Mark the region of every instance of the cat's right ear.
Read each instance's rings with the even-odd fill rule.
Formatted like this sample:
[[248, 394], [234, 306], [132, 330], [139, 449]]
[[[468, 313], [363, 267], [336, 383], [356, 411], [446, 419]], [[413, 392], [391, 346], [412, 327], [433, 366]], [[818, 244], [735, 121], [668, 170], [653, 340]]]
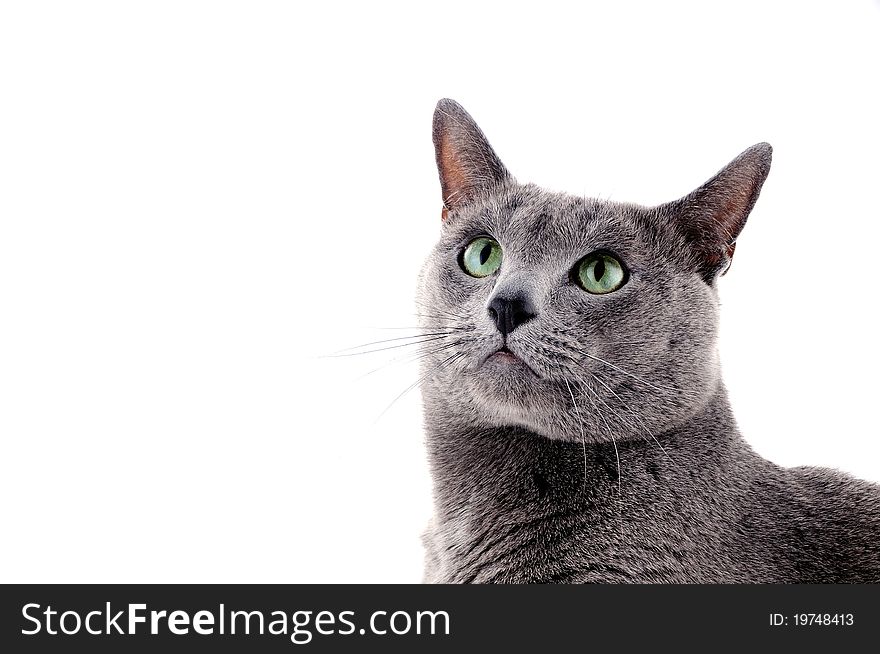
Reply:
[[488, 189], [510, 178], [510, 174], [492, 149], [485, 136], [476, 123], [460, 104], [450, 99], [442, 99], [437, 104], [433, 119], [433, 139], [438, 170], [442, 189], [443, 204], [442, 219], [446, 219], [449, 212], [467, 203]]
[[737, 240], [756, 201], [769, 172], [772, 158], [772, 147], [767, 143], [759, 143], [744, 151], [711, 179], [684, 198], [664, 206], [664, 213], [671, 214], [687, 238], [699, 272], [708, 283], [712, 283], [717, 276], [725, 273], [730, 266]]

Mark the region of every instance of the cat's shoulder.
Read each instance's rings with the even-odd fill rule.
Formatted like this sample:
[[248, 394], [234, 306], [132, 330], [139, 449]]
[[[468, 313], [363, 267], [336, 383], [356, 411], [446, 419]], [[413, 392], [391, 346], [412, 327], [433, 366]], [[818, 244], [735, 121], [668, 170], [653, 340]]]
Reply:
[[798, 466], [786, 470], [796, 492], [809, 496], [831, 500], [837, 499], [845, 502], [858, 504], [867, 503], [880, 513], [880, 484], [861, 479], [836, 469], [814, 466]]
[[803, 566], [812, 559], [812, 573], [809, 580], [821, 582], [880, 583], [880, 484], [873, 483], [830, 468], [804, 466], [786, 470], [791, 478], [790, 491], [797, 509], [792, 517], [791, 525], [803, 541], [798, 544]]

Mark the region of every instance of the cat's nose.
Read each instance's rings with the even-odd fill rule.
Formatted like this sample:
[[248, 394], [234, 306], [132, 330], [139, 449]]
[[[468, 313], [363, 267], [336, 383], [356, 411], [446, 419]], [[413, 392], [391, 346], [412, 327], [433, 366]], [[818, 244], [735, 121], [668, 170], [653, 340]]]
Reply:
[[530, 302], [521, 295], [508, 298], [502, 297], [495, 297], [489, 304], [488, 311], [498, 329], [505, 337], [518, 327], [532, 319], [536, 316], [536, 311]]

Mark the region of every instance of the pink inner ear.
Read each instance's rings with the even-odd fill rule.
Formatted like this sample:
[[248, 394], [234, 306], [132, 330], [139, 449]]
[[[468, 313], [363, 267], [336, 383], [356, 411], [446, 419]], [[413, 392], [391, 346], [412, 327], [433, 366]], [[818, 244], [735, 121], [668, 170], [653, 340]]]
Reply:
[[446, 221], [448, 217], [449, 210], [445, 207], [443, 207], [441, 213], [441, 221]]
[[468, 180], [468, 172], [456, 152], [456, 143], [450, 135], [444, 132], [441, 136], [439, 143], [439, 153], [438, 162], [444, 203], [448, 205], [455, 200], [466, 198], [471, 189]]
[[751, 207], [754, 187], [735, 189], [726, 197], [716, 219], [716, 223], [722, 230], [722, 236], [729, 241], [736, 238], [744, 226]]

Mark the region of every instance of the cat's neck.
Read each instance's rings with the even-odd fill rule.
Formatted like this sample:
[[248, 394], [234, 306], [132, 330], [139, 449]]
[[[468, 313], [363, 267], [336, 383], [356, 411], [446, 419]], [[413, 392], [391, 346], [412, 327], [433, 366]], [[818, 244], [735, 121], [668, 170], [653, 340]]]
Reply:
[[436, 517], [439, 521], [466, 518], [477, 522], [507, 514], [517, 519], [536, 519], [561, 513], [589, 511], [619, 515], [621, 505], [636, 505], [647, 493], [711, 493], [716, 480], [723, 474], [730, 488], [730, 476], [744, 468], [733, 463], [755, 456], [738, 434], [724, 388], [720, 383], [714, 394], [687, 422], [653, 438], [631, 439], [619, 443], [587, 444], [557, 441], [516, 428], [474, 429], [456, 419], [453, 407], [444, 407], [441, 401], [429, 407], [432, 418], [427, 426], [428, 455], [433, 474]]

